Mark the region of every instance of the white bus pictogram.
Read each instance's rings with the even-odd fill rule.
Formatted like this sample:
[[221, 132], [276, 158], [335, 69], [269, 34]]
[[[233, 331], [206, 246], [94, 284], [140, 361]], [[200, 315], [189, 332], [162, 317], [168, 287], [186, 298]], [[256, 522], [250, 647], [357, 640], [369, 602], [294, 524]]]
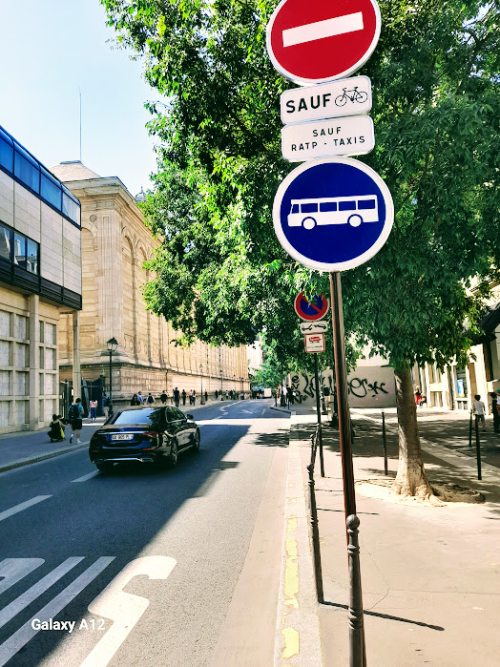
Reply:
[[292, 199], [290, 212], [287, 217], [288, 226], [293, 227], [303, 226], [306, 230], [311, 230], [318, 225], [349, 224], [356, 228], [362, 223], [379, 222], [378, 204], [377, 195], [360, 195], [358, 196], [351, 196], [324, 198]]

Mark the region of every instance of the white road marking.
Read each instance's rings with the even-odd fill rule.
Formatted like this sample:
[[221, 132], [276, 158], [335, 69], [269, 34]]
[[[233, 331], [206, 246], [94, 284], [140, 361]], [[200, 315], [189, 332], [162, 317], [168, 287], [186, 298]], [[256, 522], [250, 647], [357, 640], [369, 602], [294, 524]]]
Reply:
[[283, 31], [283, 46], [286, 47], [329, 37], [348, 33], [365, 29], [364, 28], [362, 11], [346, 15], [313, 23], [303, 25]]
[[149, 600], [143, 597], [123, 592], [124, 587], [137, 575], [146, 575], [151, 579], [167, 579], [176, 564], [176, 560], [166, 556], [150, 556], [136, 559], [130, 562], [94, 600], [88, 607], [89, 611], [97, 616], [111, 619], [115, 622], [82, 663], [79, 667], [106, 667], [120, 646], [134, 627], [149, 605]]
[[0, 667], [2, 667], [40, 631], [33, 629], [31, 624], [34, 619], [39, 619], [43, 622], [55, 617], [63, 609], [115, 559], [114, 557], [101, 557], [68, 586], [64, 590], [33, 616], [0, 646]]
[[13, 585], [29, 574], [45, 562], [43, 558], [5, 558], [0, 564], [0, 576], [2, 579], [0, 582], [0, 594], [4, 592]]
[[25, 502], [11, 508], [0, 513], [0, 521], [1, 521], [38, 503], [53, 496], [50, 495], [40, 495], [42, 496], [37, 496]]
[[80, 562], [85, 558], [83, 557], [71, 557], [62, 563], [21, 595], [0, 611], [0, 628], [2, 627], [53, 585], [56, 582]]
[[84, 482], [98, 475], [100, 471], [96, 470], [72, 481], [70, 482], [74, 483]]

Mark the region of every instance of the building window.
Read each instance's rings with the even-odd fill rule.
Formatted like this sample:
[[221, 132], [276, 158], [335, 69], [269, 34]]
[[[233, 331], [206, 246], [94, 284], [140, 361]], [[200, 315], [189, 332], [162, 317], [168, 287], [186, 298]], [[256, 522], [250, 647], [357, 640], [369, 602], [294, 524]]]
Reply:
[[26, 152], [20, 146], [16, 145], [14, 160], [14, 175], [25, 185], [33, 191], [38, 194], [40, 190], [40, 170], [35, 160]]
[[26, 267], [29, 272], [38, 275], [38, 243], [30, 239], [27, 239], [27, 252]]
[[26, 269], [26, 237], [23, 236], [17, 233], [14, 233], [14, 263], [20, 267]]
[[0, 258], [6, 261], [11, 262], [11, 249], [12, 245], [11, 240], [11, 230], [3, 225], [0, 224]]
[[13, 143], [11, 139], [5, 134], [0, 130], [0, 165], [2, 166], [12, 173], [13, 169]]
[[0, 258], [14, 264], [20, 268], [22, 268], [35, 275], [39, 275], [39, 244], [7, 226], [0, 223]]
[[40, 343], [44, 343], [44, 323], [45, 322], [41, 321], [39, 323], [39, 339]]
[[40, 369], [44, 369], [45, 367], [45, 351], [44, 353], [45, 348], [41, 346], [39, 348], [39, 367]]
[[79, 226], [80, 226], [80, 205], [71, 197], [67, 194], [63, 192], [63, 198], [62, 213], [69, 218]]
[[41, 195], [44, 200], [55, 208], [61, 211], [62, 201], [61, 203], [62, 193], [60, 185], [49, 173], [42, 169], [41, 176]]

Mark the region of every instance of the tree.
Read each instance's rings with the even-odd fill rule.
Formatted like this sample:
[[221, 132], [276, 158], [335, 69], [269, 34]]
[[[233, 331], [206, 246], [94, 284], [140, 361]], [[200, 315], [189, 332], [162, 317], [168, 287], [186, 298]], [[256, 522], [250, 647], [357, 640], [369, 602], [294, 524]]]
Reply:
[[[346, 331], [358, 342], [373, 340], [374, 350], [388, 357], [396, 373], [401, 466], [393, 489], [398, 493], [425, 496], [431, 493], [422, 462], [410, 374], [411, 364], [435, 360], [440, 367], [468, 349], [478, 321], [487, 280], [498, 264], [500, 240], [498, 174], [500, 108], [498, 104], [499, 39], [498, 0], [485, 5], [476, 0], [386, 0], [380, 3], [384, 31], [375, 53], [361, 72], [372, 77], [377, 148], [363, 159], [385, 179], [394, 198], [396, 215], [392, 237], [374, 259], [343, 276]], [[232, 344], [252, 341], [263, 328], [268, 342], [274, 341], [278, 358], [289, 359], [298, 351], [297, 335], [283, 336], [297, 327], [289, 327], [291, 299], [298, 290], [327, 291], [328, 277], [295, 264], [278, 245], [271, 222], [272, 203], [278, 185], [291, 168], [280, 158], [278, 96], [290, 84], [274, 71], [265, 51], [265, 26], [276, 3], [263, 0], [102, 0], [120, 41], [144, 57], [146, 79], [169, 100], [167, 106], [152, 102], [150, 130], [161, 139], [155, 187], [143, 208], [152, 230], [166, 237], [161, 251], [151, 265], [160, 275], [145, 291], [149, 306], [185, 332], [186, 337]], [[477, 276], [481, 288], [474, 295], [468, 291], [471, 276]]]

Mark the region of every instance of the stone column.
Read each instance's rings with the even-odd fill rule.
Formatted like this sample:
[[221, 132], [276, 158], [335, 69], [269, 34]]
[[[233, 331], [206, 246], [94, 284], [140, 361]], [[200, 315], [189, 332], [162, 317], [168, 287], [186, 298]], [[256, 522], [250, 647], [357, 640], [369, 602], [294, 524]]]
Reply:
[[80, 311], [74, 311], [72, 321], [73, 319], [73, 374], [72, 374], [74, 398], [80, 397], [81, 393], [81, 378], [80, 355]]
[[29, 320], [29, 338], [30, 342], [29, 349], [29, 426], [30, 430], [36, 430], [39, 426], [39, 422], [43, 420], [43, 415], [39, 414], [39, 336], [39, 295], [30, 295], [28, 299], [30, 315]]

